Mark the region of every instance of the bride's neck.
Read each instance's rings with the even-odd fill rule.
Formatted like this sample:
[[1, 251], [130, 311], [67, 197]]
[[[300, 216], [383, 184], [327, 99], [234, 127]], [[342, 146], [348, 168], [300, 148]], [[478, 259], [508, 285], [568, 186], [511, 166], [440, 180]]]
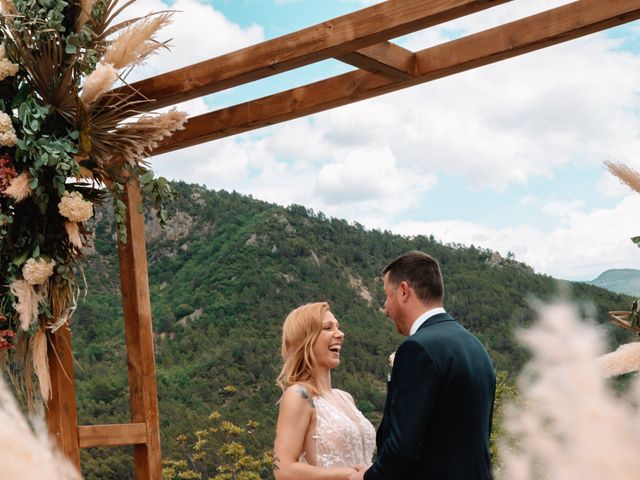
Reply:
[[331, 379], [331, 374], [329, 370], [320, 370], [318, 377], [318, 386], [320, 390], [320, 394], [327, 392], [331, 392], [332, 388]]

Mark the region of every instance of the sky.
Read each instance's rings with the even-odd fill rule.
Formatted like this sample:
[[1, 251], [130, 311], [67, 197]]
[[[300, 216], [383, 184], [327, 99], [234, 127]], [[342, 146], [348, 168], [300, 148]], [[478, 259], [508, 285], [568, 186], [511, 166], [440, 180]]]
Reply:
[[[444, 242], [481, 247], [509, 254], [532, 266], [536, 272], [571, 280], [591, 280], [610, 268], [640, 268], [640, 250], [628, 238], [640, 234], [640, 195], [617, 181], [603, 166], [604, 161], [621, 162], [640, 171], [640, 21], [621, 27], [390, 94], [255, 131], [154, 157], [150, 162], [157, 174], [218, 189], [233, 190], [285, 206], [294, 203], [369, 227], [406, 235], [431, 235]], [[319, 23], [379, 2], [357, 0], [138, 0], [129, 10], [129, 15], [174, 9], [173, 23], [159, 34], [161, 39], [170, 39], [171, 51], [156, 55], [129, 76], [130, 82], [198, 62]], [[395, 40], [407, 49], [418, 50], [570, 2], [566, 0], [515, 0], [507, 4]], [[332, 60], [178, 105], [179, 109], [196, 115], [350, 71], [351, 67]]]

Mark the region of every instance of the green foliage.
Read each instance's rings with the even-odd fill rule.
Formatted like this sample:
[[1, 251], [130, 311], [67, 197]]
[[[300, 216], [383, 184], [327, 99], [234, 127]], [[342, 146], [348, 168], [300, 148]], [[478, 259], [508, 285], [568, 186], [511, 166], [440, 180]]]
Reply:
[[504, 428], [503, 424], [505, 416], [504, 410], [507, 405], [517, 403], [518, 391], [512, 380], [505, 371], [498, 371], [496, 377], [496, 391], [493, 416], [493, 424], [490, 441], [490, 450], [494, 465], [494, 470], [500, 471], [499, 445], [501, 440], [504, 440]]
[[[272, 460], [269, 450], [265, 450], [259, 457], [249, 454], [244, 445], [248, 436], [253, 436], [260, 425], [257, 421], [248, 420], [245, 426], [241, 427], [228, 420], [224, 420], [222, 415], [219, 411], [215, 411], [209, 415], [207, 428], [197, 431], [192, 434], [182, 434], [177, 436], [176, 440], [179, 446], [176, 459], [169, 458], [164, 461], [163, 476], [166, 480], [196, 479], [229, 480], [261, 480], [270, 471]], [[229, 385], [224, 390], [230, 396], [237, 392], [237, 387]]]

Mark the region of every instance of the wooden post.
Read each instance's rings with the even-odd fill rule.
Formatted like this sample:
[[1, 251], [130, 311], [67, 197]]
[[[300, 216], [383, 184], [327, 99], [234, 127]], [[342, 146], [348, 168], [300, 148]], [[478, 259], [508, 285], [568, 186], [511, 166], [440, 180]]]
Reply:
[[80, 451], [78, 439], [78, 429], [73, 364], [73, 359], [70, 326], [66, 324], [54, 333], [48, 335], [48, 359], [50, 372], [52, 392], [50, 400], [47, 404], [47, 421], [49, 432], [55, 439], [59, 448], [79, 470], [80, 466]]
[[144, 423], [146, 427], [146, 443], [134, 445], [136, 480], [161, 480], [162, 474], [157, 391], [152, 322], [144, 228], [144, 218], [138, 211], [138, 205], [141, 200], [140, 188], [138, 182], [126, 184], [124, 201], [127, 206], [127, 244], [118, 243], [121, 285], [123, 302], [129, 378], [132, 423]]

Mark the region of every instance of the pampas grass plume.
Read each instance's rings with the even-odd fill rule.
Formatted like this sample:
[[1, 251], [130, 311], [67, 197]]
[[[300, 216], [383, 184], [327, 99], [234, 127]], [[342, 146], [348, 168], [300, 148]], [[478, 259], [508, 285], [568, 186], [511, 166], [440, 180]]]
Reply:
[[123, 154], [129, 160], [140, 159], [158, 146], [160, 141], [171, 135], [172, 132], [183, 129], [187, 120], [187, 114], [173, 108], [164, 113], [144, 115], [135, 123], [122, 127], [122, 131], [129, 135], [138, 136], [138, 141], [126, 148]]
[[3, 194], [11, 198], [16, 202], [20, 202], [31, 195], [32, 191], [30, 184], [31, 179], [28, 173], [26, 171], [13, 178], [10, 182], [8, 187], [4, 190]]
[[81, 475], [71, 463], [60, 453], [52, 442], [47, 432], [46, 427], [41, 420], [35, 422], [35, 432], [30, 426], [21, 413], [4, 381], [0, 378], [0, 474], [2, 479], [21, 480], [82, 480]]
[[634, 342], [620, 346], [616, 351], [599, 357], [598, 361], [603, 373], [607, 377], [611, 377], [621, 375], [632, 372], [640, 371], [640, 342]]
[[149, 16], [124, 29], [110, 45], [104, 55], [103, 62], [111, 64], [118, 70], [141, 63], [144, 60], [158, 49], [166, 46], [153, 38], [156, 33], [170, 22], [171, 13], [162, 13], [155, 15]]
[[32, 359], [35, 373], [38, 379], [42, 399], [48, 401], [51, 397], [51, 382], [47, 352], [47, 339], [46, 334], [42, 328], [39, 328], [32, 338], [32, 343], [31, 347], [32, 353]]
[[631, 188], [635, 191], [640, 193], [640, 173], [629, 167], [621, 163], [617, 163], [608, 161], [605, 161], [604, 163], [608, 170], [622, 182]]
[[86, 77], [83, 82], [81, 97], [82, 102], [87, 106], [91, 105], [93, 103], [112, 87], [118, 77], [117, 69], [110, 63], [100, 63], [93, 72]]
[[17, 300], [13, 305], [14, 310], [18, 313], [20, 322], [20, 328], [25, 331], [28, 330], [32, 322], [37, 320], [38, 314], [38, 304], [43, 301], [46, 296], [46, 289], [42, 288], [37, 289], [24, 280], [19, 279], [12, 282], [9, 286], [11, 293]]
[[67, 221], [69, 222], [65, 222], [65, 229], [67, 233], [70, 242], [73, 246], [79, 250], [82, 249], [82, 242], [80, 236], [79, 228], [77, 222], [73, 222]]
[[637, 447], [640, 443], [640, 423], [636, 407], [640, 402], [640, 386], [637, 381], [631, 389], [630, 398], [619, 398], [614, 395], [603, 377], [597, 358], [604, 350], [604, 342], [600, 331], [580, 320], [574, 308], [563, 303], [539, 308], [539, 323], [521, 335], [523, 342], [532, 351], [533, 357], [523, 372], [519, 384], [521, 396], [519, 403], [507, 411], [506, 429], [516, 440], [511, 446], [503, 445], [501, 451], [503, 466], [501, 478], [508, 480], [532, 480], [536, 479], [555, 480], [637, 480], [640, 476], [640, 458]]

